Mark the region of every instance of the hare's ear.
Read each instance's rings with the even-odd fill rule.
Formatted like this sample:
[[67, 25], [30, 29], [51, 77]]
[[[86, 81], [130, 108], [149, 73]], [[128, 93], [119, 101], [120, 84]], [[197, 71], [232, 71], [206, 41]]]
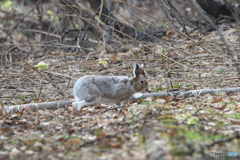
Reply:
[[143, 64], [142, 64], [140, 68], [138, 64], [136, 64], [133, 71], [133, 78], [134, 78], [138, 77], [141, 73], [142, 72]]

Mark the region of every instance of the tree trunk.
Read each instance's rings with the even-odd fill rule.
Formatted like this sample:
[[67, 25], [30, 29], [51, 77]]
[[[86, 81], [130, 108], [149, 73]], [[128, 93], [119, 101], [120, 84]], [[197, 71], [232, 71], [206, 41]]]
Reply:
[[223, 15], [231, 17], [233, 17], [233, 11], [230, 6], [223, 2], [216, 0], [196, 0], [200, 6], [201, 6], [204, 11], [205, 11], [210, 15], [217, 18], [218, 17], [220, 16], [218, 15]]

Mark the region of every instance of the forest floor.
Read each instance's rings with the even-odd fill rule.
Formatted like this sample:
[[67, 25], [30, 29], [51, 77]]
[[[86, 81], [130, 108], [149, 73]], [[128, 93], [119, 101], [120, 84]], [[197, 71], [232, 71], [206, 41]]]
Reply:
[[[227, 159], [226, 155], [235, 152], [231, 159], [240, 159], [236, 154], [240, 152], [240, 107], [240, 93], [226, 93], [222, 92], [183, 99], [170, 97], [156, 98], [148, 98], [129, 102], [127, 107], [121, 113], [117, 110], [113, 110], [103, 113], [104, 110], [114, 107], [114, 105], [97, 104], [93, 106], [86, 106], [79, 112], [74, 111], [71, 105], [57, 110], [44, 110], [34, 111], [26, 108], [17, 113], [8, 114], [5, 107], [18, 104], [38, 103], [59, 100], [66, 100], [73, 99], [72, 89], [74, 84], [79, 77], [89, 74], [106, 75], [118, 75], [131, 76], [133, 65], [137, 63], [144, 63], [149, 82], [149, 92], [166, 92], [176, 87], [181, 90], [212, 89], [229, 87], [233, 88], [239, 86], [239, 82], [234, 65], [229, 55], [216, 32], [212, 32], [195, 40], [198, 45], [186, 39], [176, 39], [172, 42], [166, 43], [145, 43], [145, 46], [133, 45], [128, 50], [124, 49], [115, 54], [102, 53], [99, 60], [100, 51], [89, 51], [85, 53], [68, 53], [58, 49], [54, 51], [43, 50], [37, 54], [30, 54], [24, 58], [32, 67], [41, 62], [47, 64], [46, 70], [39, 70], [63, 91], [63, 96], [58, 89], [51, 84], [37, 72], [23, 62], [12, 55], [6, 54], [7, 60], [1, 63], [0, 79], [1, 85], [0, 92], [2, 112], [0, 116], [1, 133], [0, 138], [0, 159], [186, 159], [211, 159], [210, 152], [215, 157], [220, 154], [222, 159]], [[238, 30], [233, 29], [222, 32], [229, 44], [230, 48], [237, 58], [239, 47]], [[26, 51], [31, 52], [32, 47], [20, 46], [18, 52]], [[199, 46], [205, 47], [207, 51]], [[31, 46], [36, 48], [39, 46]]]

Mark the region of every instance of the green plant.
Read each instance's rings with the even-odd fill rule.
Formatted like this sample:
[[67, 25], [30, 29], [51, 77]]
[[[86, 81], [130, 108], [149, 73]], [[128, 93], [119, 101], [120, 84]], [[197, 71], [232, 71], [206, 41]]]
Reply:
[[217, 84], [217, 81], [213, 81], [212, 84]]
[[101, 134], [102, 130], [100, 129], [99, 129], [94, 133], [96, 137], [97, 136], [100, 134]]
[[10, 143], [14, 144], [18, 142], [18, 140], [12, 140], [12, 142]]
[[1, 10], [6, 11], [8, 12], [12, 10], [12, 4], [13, 6], [12, 1], [13, 0], [8, 0], [4, 2], [1, 2], [0, 5]]
[[36, 64], [35, 67], [37, 67], [38, 70], [46, 70], [47, 68], [47, 64], [44, 62], [39, 62], [37, 66]]
[[105, 68], [107, 65], [107, 61], [99, 61], [99, 64], [102, 64]]
[[179, 82], [178, 82], [172, 87], [175, 88], [179, 88]]
[[49, 10], [47, 10], [47, 14], [50, 15], [50, 19], [53, 20], [58, 21], [58, 17], [55, 16], [53, 11]]
[[222, 68], [218, 71], [223, 72], [227, 70], [227, 68]]
[[65, 140], [69, 139], [71, 137], [67, 135], [63, 135], [62, 139], [63, 138]]
[[191, 116], [192, 117], [188, 118], [188, 124], [197, 124], [198, 123], [196, 118]]
[[142, 27], [142, 31], [146, 31], [146, 29], [148, 29], [150, 27], [150, 23], [146, 25], [147, 26]]

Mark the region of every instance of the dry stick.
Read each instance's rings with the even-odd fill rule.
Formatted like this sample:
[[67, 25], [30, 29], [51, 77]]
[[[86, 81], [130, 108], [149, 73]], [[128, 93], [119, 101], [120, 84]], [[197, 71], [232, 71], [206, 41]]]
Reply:
[[[61, 39], [61, 36], [51, 33], [39, 30], [30, 29], [26, 29], [23, 31], [32, 32], [39, 33], [43, 34], [47, 36], [50, 36]], [[44, 46], [44, 42], [43, 44], [40, 46]]]
[[34, 5], [30, 11], [26, 14], [24, 15], [22, 19], [18, 22], [16, 24], [6, 36], [4, 39], [6, 40], [8, 36], [12, 34], [12, 32], [16, 29], [18, 25], [20, 25], [28, 14], [30, 14], [35, 7], [36, 6], [43, 0], [38, 0]]
[[[41, 30], [43, 31], [43, 3], [42, 0], [40, 5], [35, 8], [37, 8], [37, 12], [39, 15], [40, 29]], [[44, 35], [40, 34], [40, 41], [42, 41], [43, 36]]]
[[11, 53], [17, 57], [22, 61], [25, 63], [34, 70], [38, 73], [43, 77], [56, 88], [60, 91], [60, 92], [64, 97], [64, 92], [55, 84], [41, 73], [38, 69], [35, 68], [31, 65], [18, 55], [4, 47], [5, 46], [0, 45], [0, 47], [1, 47], [7, 51]]
[[[15, 92], [10, 99], [7, 104], [7, 105], [11, 103], [12, 100], [16, 94], [22, 87], [21, 84], [16, 90]], [[25, 82], [24, 81], [24, 83], [25, 83]], [[23, 83], [23, 85], [24, 85], [24, 84]]]
[[48, 36], [54, 21], [55, 21], [55, 18], [56, 14], [58, 11], [60, 7], [59, 8], [60, 4], [59, 6], [61, 0], [59, 0], [58, 3], [58, 7], [52, 20], [47, 33], [45, 39], [42, 44], [44, 45], [47, 40]]
[[43, 72], [57, 76], [60, 76], [65, 77], [71, 79], [71, 77], [70, 76], [58, 73], [51, 72], [47, 71], [43, 71]]
[[[172, 15], [172, 16], [176, 18], [176, 19], [183, 29], [187, 35], [187, 36], [191, 37], [190, 36], [187, 31], [185, 26], [179, 19], [171, 9], [166, 3], [165, 4], [163, 0], [162, 2], [164, 5], [169, 11]], [[169, 2], [168, 1], [168, 3], [169, 3]]]
[[101, 0], [101, 2], [99, 14], [99, 18], [98, 22], [102, 21], [100, 20], [101, 18], [103, 5], [103, 0]]
[[220, 144], [225, 144], [226, 142], [230, 142], [236, 139], [240, 139], [240, 134], [237, 132], [234, 133], [236, 134], [232, 137], [224, 139], [218, 140], [216, 140], [208, 144], [205, 145], [209, 148], [217, 144], [222, 143]]
[[[87, 22], [88, 22], [87, 29], [89, 27], [89, 23], [90, 24], [94, 26], [100, 30], [102, 30], [100, 28], [95, 25], [94, 25], [86, 20], [84, 19], [86, 18], [82, 18], [79, 14], [74, 8], [78, 8], [80, 7], [77, 7], [77, 4], [75, 4], [76, 6], [72, 6], [67, 2], [64, 0], [62, 0], [64, 4], [65, 2], [66, 6], [67, 6], [73, 10], [76, 14], [76, 15]], [[78, 44], [81, 42], [79, 41], [77, 44]], [[84, 36], [83, 34], [82, 39]], [[123, 45], [122, 42], [121, 44]], [[79, 44], [78, 47], [79, 49]], [[94, 19], [94, 16], [93, 17]]]
[[153, 18], [165, 24], [166, 25], [167, 25], [173, 29], [177, 32], [190, 40], [195, 44], [199, 46], [203, 49], [210, 54], [214, 54], [211, 52], [207, 49], [201, 45], [197, 43], [191, 38], [182, 32], [180, 31], [176, 28], [164, 21], [155, 17], [148, 13], [130, 4], [129, 3], [117, 0], [113, 0], [113, 1], [125, 4], [130, 6], [140, 11]]
[[158, 58], [156, 59], [107, 59], [103, 61], [155, 61], [160, 60]]
[[240, 69], [238, 64], [237, 63], [236, 59], [235, 59], [233, 54], [230, 49], [224, 37], [220, 31], [219, 27], [213, 24], [213, 23], [209, 17], [208, 15], [204, 14], [203, 10], [201, 8], [198, 3], [194, 0], [191, 0], [195, 7], [203, 18], [216, 30], [217, 30], [217, 31], [220, 36], [221, 41], [223, 42], [226, 47], [227, 50], [232, 60], [233, 61], [238, 73], [238, 77], [240, 77]]
[[[142, 43], [141, 42], [136, 40], [130, 36], [129, 36], [124, 33], [117, 30], [116, 29], [109, 26], [108, 27], [113, 29], [117, 32], [122, 34], [136, 42], [139, 43], [144, 46], [150, 50], [153, 50], [147, 46], [146, 46]], [[190, 68], [189, 68], [170, 58], [161, 53], [158, 54], [160, 54], [166, 58], [174, 62], [174, 64], [178, 64], [183, 67], [187, 68], [191, 70], [194, 70]], [[162, 41], [162, 40], [155, 37], [146, 33], [145, 33], [142, 31], [134, 27], [132, 27], [134, 29], [142, 33], [143, 33], [148, 36], [157, 40]], [[112, 19], [112, 17], [110, 17], [107, 15], [100, 13], [103, 15], [107, 17]], [[84, 18], [79, 15], [78, 15], [79, 17], [87, 21], [88, 20]], [[123, 24], [128, 26], [130, 27], [132, 26], [130, 26], [127, 24], [123, 23]], [[104, 27], [105, 26], [107, 25], [103, 23]], [[117, 19], [115, 20], [119, 22]], [[101, 14], [98, 12], [97, 12], [97, 13]], [[98, 28], [98, 29], [102, 30], [99, 28]], [[114, 38], [111, 36], [110, 36], [110, 37]], [[71, 8], [73, 9], [72, 6]], [[92, 22], [91, 24], [93, 25]], [[89, 19], [88, 21], [90, 21]], [[108, 34], [107, 32], [106, 34]], [[165, 41], [164, 43], [166, 43]]]
[[[165, 22], [161, 21], [161, 20], [156, 18], [145, 12], [140, 9], [137, 8], [129, 4], [127, 4], [139, 10], [152, 17], [162, 22], [163, 23], [167, 24], [168, 25], [174, 29], [174, 30], [183, 35], [192, 41], [196, 44], [200, 46], [202, 48], [209, 53], [213, 55], [212, 52], [208, 51], [207, 49], [202, 46], [198, 44], [192, 39], [188, 36], [178, 30], [172, 26]], [[155, 39], [159, 40], [161, 40], [157, 38], [147, 34], [141, 31], [136, 28], [132, 27], [133, 28], [151, 37]], [[126, 4], [128, 3], [125, 2], [121, 2]], [[235, 62], [236, 65], [235, 59], [232, 60]], [[176, 64], [175, 62], [172, 66]], [[110, 16], [109, 18], [111, 18]], [[231, 53], [230, 55], [232, 55]]]
[[[179, 16], [180, 14], [180, 18], [181, 17], [188, 21], [192, 23], [196, 23], [195, 22], [194, 20], [189, 18], [188, 16], [187, 18], [185, 14], [184, 16], [184, 13], [179, 12], [182, 11], [178, 9], [172, 4], [173, 3], [168, 0], [166, 0], [168, 4], [169, 4], [173, 11], [174, 10]], [[174, 1], [173, 0], [173, 2], [174, 2]], [[177, 7], [178, 7], [178, 6], [177, 5]], [[193, 31], [194, 31], [194, 30], [193, 29]]]
[[[80, 8], [76, 6], [72, 6], [64, 0], [62, 0], [66, 5], [67, 6], [73, 10], [76, 14], [77, 15], [76, 17], [79, 17], [83, 20], [87, 22], [93, 26], [97, 28], [103, 32], [106, 32], [99, 27], [100, 26], [95, 25], [92, 23], [91, 22], [91, 21], [95, 22], [92, 20], [88, 20], [90, 19], [85, 18], [80, 15], [79, 14], [75, 9], [76, 8]], [[116, 40], [117, 42], [118, 43], [122, 45], [125, 45], [123, 44], [122, 43], [118, 41], [113, 37], [107, 33], [106, 33], [107, 35], [111, 37], [111, 38]], [[113, 28], [114, 30], [122, 34], [127, 36], [127, 37], [131, 38], [131, 37], [123, 33], [122, 33], [114, 28]], [[106, 26], [110, 28], [112, 28], [108, 26], [100, 21], [101, 22], [97, 22], [100, 23], [104, 26]], [[106, 16], [109, 18], [112, 18], [108, 16], [99, 12], [95, 12]], [[71, 16], [75, 17], [74, 15], [68, 15]], [[144, 43], [143, 45], [145, 46]]]
[[[67, 3], [64, 1], [66, 0], [63, 0], [64, 4], [65, 2], [67, 6], [68, 6], [82, 19], [86, 21], [87, 21], [100, 30], [102, 30], [102, 29], [90, 22], [90, 20], [79, 15], [77, 11], [75, 10], [74, 9], [74, 8]], [[145, 45], [139, 41], [136, 40], [130, 36], [115, 29], [115, 28], [109, 26], [107, 27], [111, 28], [115, 31], [122, 34], [131, 39], [134, 41], [135, 41], [144, 46], [150, 50], [152, 51], [153, 50], [149, 47]], [[181, 64], [174, 60], [161, 53], [158, 54], [160, 54], [171, 61], [172, 61], [178, 64], [183, 67], [187, 68], [187, 69], [195, 71], [193, 70], [195, 69], [192, 69], [186, 66]], [[111, 36], [107, 33], [104, 34], [106, 34], [112, 38], [115, 39], [115, 38]], [[107, 24], [101, 23], [102, 25], [107, 26], [105, 25]], [[117, 41], [119, 43], [123, 45], [122, 43]]]
[[[131, 26], [123, 22], [121, 22], [117, 19], [115, 19], [111, 17], [109, 17], [109, 16], [97, 11], [94, 11], [94, 12], [104, 16], [108, 18], [113, 19], [116, 21], [118, 22], [116, 23], [121, 23], [129, 27], [133, 28], [133, 29], [138, 31], [154, 39], [162, 42], [168, 45], [170, 45], [164, 41], [162, 41], [162, 40], [151, 35], [144, 32], [137, 28]], [[75, 13], [79, 16], [81, 16], [74, 10], [75, 9], [71, 7], [72, 11], [73, 9]], [[82, 9], [85, 10], [93, 12], [91, 11], [93, 10], [86, 9]], [[119, 33], [123, 34], [124, 36], [124, 33], [122, 31], [120, 32], [117, 30]], [[66, 4], [66, 5], [70, 7], [69, 4], [68, 4], [63, 0]], [[61, 14], [57, 14], [60, 16], [61, 16]], [[79, 7], [73, 6], [77, 8]], [[106, 27], [106, 24], [102, 24], [105, 25]]]
[[[168, 45], [170, 44], [160, 39], [149, 34], [144, 32], [137, 28], [131, 26], [123, 22], [121, 22], [121, 23], [129, 27], [133, 28], [133, 29], [142, 33], [148, 36], [149, 37], [150, 37], [156, 40], [160, 41], [165, 44]], [[125, 37], [126, 34], [121, 31], [119, 31], [114, 28], [114, 30], [118, 32], [119, 33], [123, 34]], [[112, 19], [112, 17], [110, 17], [107, 15], [101, 13], [103, 15], [107, 17]], [[114, 20], [118, 23], [120, 23], [120, 22], [120, 21], [116, 19]], [[104, 23], [103, 23], [99, 22], [105, 26], [108, 26]], [[57, 15], [59, 16], [63, 16], [65, 15], [59, 14]], [[99, 13], [101, 12], [96, 12], [95, 10], [95, 13], [101, 14]], [[78, 16], [81, 18], [81, 17], [79, 14]], [[134, 39], [137, 43], [138, 41]], [[88, 9], [83, 9], [86, 10]], [[71, 16], [73, 16], [72, 14]], [[100, 28], [99, 30], [101, 30]]]
[[[155, 37], [142, 31], [139, 29], [131, 26], [123, 22], [121, 22], [121, 23], [129, 27], [133, 28], [133, 29], [138, 31], [154, 39], [162, 42], [168, 45], [169, 45], [169, 44], [163, 41], [162, 40]], [[94, 12], [102, 15], [107, 17], [108, 18], [112, 19], [114, 18], [110, 17], [109, 16], [97, 11], [94, 11]], [[119, 20], [115, 19], [113, 20], [117, 21], [119, 24], [120, 22]], [[117, 31], [120, 33], [124, 35], [125, 34], [121, 31], [122, 32]], [[87, 10], [87, 11], [90, 9], [84, 9], [82, 10]], [[57, 14], [60, 16], [61, 16], [61, 14]], [[106, 24], [102, 24], [105, 25], [106, 27]], [[69, 6], [68, 3], [67, 6]], [[77, 13], [76, 10], [75, 12]], [[90, 11], [92, 11], [91, 9]], [[79, 14], [78, 16], [80, 16]]]
[[[116, 21], [116, 23], [120, 24], [118, 23], [124, 24], [124, 25], [129, 27], [146, 35], [149, 37], [153, 38], [154, 39], [162, 42], [168, 45], [169, 45], [169, 44], [161, 39], [158, 38], [147, 33], [146, 33], [139, 29], [129, 25], [123, 22], [121, 22], [117, 19], [115, 19], [111, 17], [109, 17], [109, 16], [99, 12], [95, 11], [94, 12], [102, 15], [110, 19], [112, 19]], [[118, 32], [122, 34], [123, 32], [121, 27], [119, 27], [121, 31], [122, 32]], [[86, 9], [82, 9], [85, 10], [93, 12], [91, 11], [93, 10]], [[123, 35], [124, 37], [124, 34]]]
[[[90, 23], [88, 23], [86, 27], [85, 26], [85, 30], [84, 33], [83, 33], [81, 38], [78, 44], [80, 44], [84, 38], [90, 25]], [[92, 16], [92, 21], [94, 19], [97, 13], [95, 13], [93, 17]], [[100, 5], [97, 11], [98, 13], [99, 8], [100, 9]], [[100, 20], [100, 15], [99, 18]], [[80, 33], [80, 32], [79, 31], [79, 33]]]
[[108, 111], [121, 108], [122, 110], [122, 108], [126, 108], [130, 106], [119, 106], [117, 107], [111, 108], [98, 113], [97, 114], [97, 115], [103, 113], [108, 112]]
[[[109, 17], [109, 16], [102, 13], [101, 14], [102, 15], [108, 18], [113, 19], [119, 24], [120, 23], [124, 24], [124, 25], [129, 27], [146, 35], [149, 37], [153, 38], [154, 39], [162, 42], [168, 45], [169, 45], [169, 44], [161, 39], [160, 39], [149, 34], [144, 32], [143, 31], [139, 29], [129, 25], [123, 22], [121, 22], [117, 19], [115, 19], [111, 17]], [[121, 32], [118, 32], [122, 34], [123, 32], [121, 27], [120, 26]], [[93, 11], [96, 13], [100, 14], [100, 13], [101, 12]], [[83, 9], [88, 11], [90, 10], [88, 9]], [[91, 9], [90, 11], [92, 11]], [[105, 23], [104, 25], [106, 25]]]

